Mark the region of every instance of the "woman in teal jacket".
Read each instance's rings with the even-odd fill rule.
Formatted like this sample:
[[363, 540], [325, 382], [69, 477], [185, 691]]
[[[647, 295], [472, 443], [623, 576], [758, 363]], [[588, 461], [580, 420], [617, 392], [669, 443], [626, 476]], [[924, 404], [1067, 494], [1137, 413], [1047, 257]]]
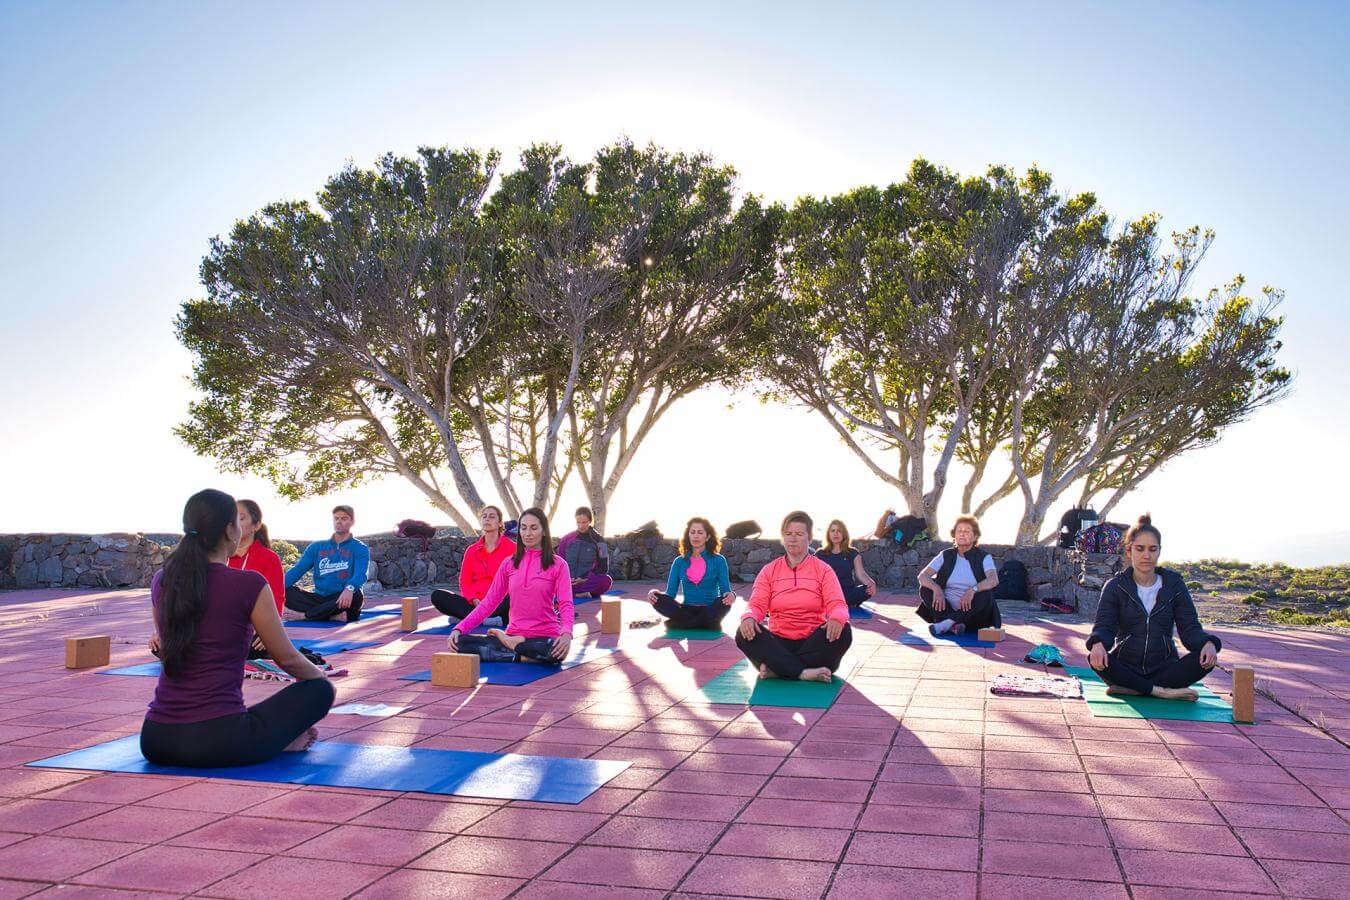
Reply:
[[[667, 618], [670, 627], [679, 628], [720, 630], [722, 621], [737, 597], [730, 590], [728, 567], [725, 558], [717, 552], [720, 545], [715, 529], [705, 517], [694, 517], [688, 521], [680, 546], [680, 555], [672, 563], [665, 592], [649, 591], [648, 598], [656, 610]], [[679, 593], [683, 593], [683, 604], [676, 599]]]

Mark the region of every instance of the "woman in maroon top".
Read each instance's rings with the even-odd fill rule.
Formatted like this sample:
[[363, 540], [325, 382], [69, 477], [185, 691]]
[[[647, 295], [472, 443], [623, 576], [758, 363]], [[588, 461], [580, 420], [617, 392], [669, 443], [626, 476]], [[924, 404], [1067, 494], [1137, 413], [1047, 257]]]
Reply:
[[[190, 497], [183, 514], [184, 536], [152, 583], [156, 648], [163, 668], [141, 731], [141, 748], [146, 759], [155, 764], [216, 768], [260, 763], [285, 750], [305, 750], [318, 738], [314, 725], [329, 712], [335, 691], [321, 671], [302, 656], [286, 636], [270, 587], [260, 573], [228, 568], [227, 561], [236, 550], [240, 537], [235, 500], [221, 491], [205, 490]], [[298, 680], [252, 708], [245, 708], [242, 696], [243, 667], [255, 630], [274, 662]]]

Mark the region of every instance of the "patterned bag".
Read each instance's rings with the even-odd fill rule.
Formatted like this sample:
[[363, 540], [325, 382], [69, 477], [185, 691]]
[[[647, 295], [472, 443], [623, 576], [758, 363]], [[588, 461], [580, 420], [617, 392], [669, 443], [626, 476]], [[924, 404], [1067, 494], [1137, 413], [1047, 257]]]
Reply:
[[1124, 550], [1123, 537], [1128, 526], [1108, 522], [1096, 525], [1080, 532], [1075, 541], [1075, 547], [1080, 551], [1090, 553], [1120, 553]]

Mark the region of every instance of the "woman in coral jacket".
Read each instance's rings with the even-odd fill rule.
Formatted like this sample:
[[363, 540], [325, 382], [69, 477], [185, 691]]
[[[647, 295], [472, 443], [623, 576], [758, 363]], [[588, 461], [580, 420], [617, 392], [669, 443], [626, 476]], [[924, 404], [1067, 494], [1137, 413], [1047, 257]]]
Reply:
[[794, 511], [785, 518], [780, 531], [786, 555], [775, 559], [759, 571], [736, 637], [737, 646], [758, 669], [761, 676], [830, 682], [852, 641], [849, 612], [839, 580], [830, 566], [810, 553], [812, 519], [804, 512]]
[[[490, 504], [480, 511], [481, 538], [465, 550], [460, 570], [460, 593], [439, 589], [432, 592], [431, 601], [439, 612], [456, 619], [466, 619], [485, 597], [500, 566], [515, 553], [517, 544], [502, 534], [503, 521], [501, 509]], [[503, 597], [495, 609], [487, 615], [499, 616], [504, 626], [509, 621], [510, 595]]]

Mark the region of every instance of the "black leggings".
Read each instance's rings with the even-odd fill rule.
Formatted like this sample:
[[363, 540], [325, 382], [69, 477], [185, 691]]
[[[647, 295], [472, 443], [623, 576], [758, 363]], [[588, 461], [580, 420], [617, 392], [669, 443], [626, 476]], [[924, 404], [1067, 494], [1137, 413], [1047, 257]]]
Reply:
[[207, 768], [229, 767], [256, 764], [272, 758], [326, 715], [334, 702], [335, 690], [326, 677], [294, 682], [241, 714], [225, 716], [189, 724], [165, 724], [146, 719], [143, 723], [140, 743], [142, 753], [149, 762], [161, 765]]
[[682, 604], [669, 594], [657, 592], [654, 608], [667, 619], [672, 627], [683, 629], [699, 629], [720, 630], [722, 621], [730, 610], [730, 606], [726, 605], [719, 599], [708, 605], [698, 605]]
[[[438, 611], [446, 616], [462, 620], [470, 615], [476, 607], [466, 598], [459, 594], [443, 589], [437, 589], [432, 592], [430, 598], [433, 605]], [[510, 599], [508, 594], [502, 600], [493, 614], [501, 617], [503, 626], [509, 623], [509, 611]]]
[[1102, 680], [1110, 684], [1134, 690], [1143, 695], [1150, 695], [1155, 685], [1167, 688], [1185, 688], [1197, 683], [1213, 671], [1200, 666], [1199, 652], [1193, 652], [1146, 672], [1131, 663], [1121, 660], [1118, 654], [1108, 654], [1108, 667], [1098, 673]]
[[476, 654], [485, 662], [520, 661], [525, 659], [550, 665], [560, 665], [562, 661], [551, 658], [555, 639], [543, 637], [527, 638], [520, 642], [515, 651], [508, 649], [494, 636], [488, 635], [460, 634], [457, 644], [458, 652]]
[[955, 623], [963, 625], [969, 630], [990, 627], [1001, 627], [1001, 614], [993, 590], [982, 591], [975, 594], [969, 610], [961, 611], [949, 602], [941, 613], [932, 608], [932, 591], [925, 587], [920, 587], [921, 602], [916, 611], [920, 618], [929, 623], [935, 623], [950, 619]]
[[[286, 589], [285, 607], [297, 612], [303, 613], [308, 620], [326, 620], [341, 612], [337, 605], [340, 594], [320, 595], [293, 586]], [[362, 590], [354, 590], [351, 604], [345, 612], [347, 622], [359, 621], [363, 598]]]
[[828, 641], [824, 624], [805, 638], [791, 639], [777, 636], [761, 625], [752, 639], [747, 640], [737, 631], [736, 644], [757, 668], [761, 663], [781, 678], [798, 679], [805, 668], [828, 667], [832, 672], [837, 670], [852, 641], [851, 626], [844, 624], [842, 632], [834, 642]]
[[855, 584], [843, 587], [843, 592], [847, 605], [854, 608], [861, 606], [869, 597], [867, 585]]

